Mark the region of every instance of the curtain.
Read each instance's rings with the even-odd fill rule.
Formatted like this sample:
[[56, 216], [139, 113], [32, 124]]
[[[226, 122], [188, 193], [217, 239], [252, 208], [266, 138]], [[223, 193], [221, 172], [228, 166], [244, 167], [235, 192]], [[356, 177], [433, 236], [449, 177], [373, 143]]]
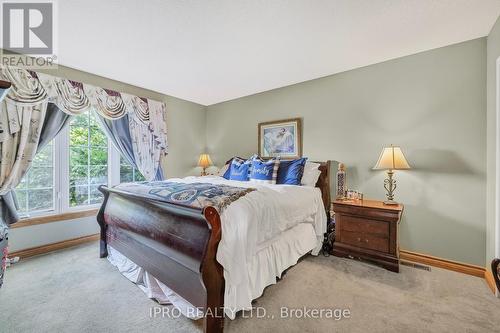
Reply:
[[[71, 116], [61, 111], [54, 103], [48, 103], [45, 114], [45, 118], [42, 125], [39, 140], [36, 149], [36, 153], [40, 152], [48, 143], [50, 143], [69, 122]], [[18, 207], [15, 191], [11, 190], [8, 193], [0, 197], [0, 206], [3, 202], [2, 212], [0, 216], [5, 216], [5, 220], [7, 224], [15, 223], [19, 218], [17, 213]], [[12, 189], [19, 184], [22, 176], [12, 188]], [[23, 175], [28, 171], [26, 168]]]
[[19, 183], [28, 170], [35, 155], [39, 151], [47, 144], [68, 124], [70, 117], [91, 110], [96, 113], [106, 134], [128, 162], [139, 170], [147, 180], [163, 180], [163, 173], [160, 164], [161, 158], [168, 153], [168, 146], [166, 126], [166, 108], [164, 103], [50, 75], [26, 70], [19, 68], [0, 65], [0, 80], [9, 82], [13, 85], [0, 106], [0, 222], [4, 221], [8, 224], [15, 222], [18, 218], [16, 211], [15, 198], [12, 191]]
[[11, 192], [18, 184], [29, 168], [36, 153], [47, 108], [47, 94], [36, 77], [30, 72], [14, 68], [1, 67], [0, 73], [5, 80], [13, 84], [6, 97], [0, 106], [0, 212], [1, 210], [0, 223], [8, 225], [17, 221], [18, 217], [15, 200]]
[[128, 115], [113, 121], [109, 119], [105, 118], [98, 114], [98, 118], [101, 124], [101, 126], [105, 132], [108, 138], [110, 138], [115, 147], [126, 160], [128, 163], [137, 168], [135, 161], [134, 154], [132, 146], [132, 142], [129, 127], [129, 119]]
[[[159, 150], [150, 144], [146, 144], [148, 136], [144, 136], [147, 138], [140, 143], [137, 137], [139, 132], [134, 128], [134, 123], [130, 124], [130, 120], [128, 115], [113, 121], [98, 115], [101, 125], [105, 132], [108, 138], [110, 138], [113, 144], [130, 165], [138, 169], [145, 178], [149, 180], [163, 180], [163, 172], [160, 163], [156, 164], [154, 159], [158, 157], [156, 153], [161, 154]], [[130, 129], [134, 130], [134, 139], [133, 141]], [[153, 150], [155, 153], [151, 154], [147, 153]]]
[[164, 103], [145, 99], [127, 94], [123, 94], [123, 98], [127, 107], [130, 111], [128, 119], [129, 123], [130, 137], [134, 161], [135, 165], [147, 180], [163, 180], [163, 173], [161, 169], [161, 157], [167, 150], [167, 135], [165, 127], [166, 121], [166, 113]]
[[127, 109], [123, 100], [120, 93], [112, 90], [96, 87], [89, 85], [84, 85], [84, 90], [89, 98], [95, 112], [101, 116], [108, 119], [117, 119], [123, 117], [127, 113]]
[[168, 149], [166, 125], [166, 108], [164, 103], [153, 100], [77, 82], [40, 73], [36, 73], [42, 86], [44, 87], [50, 101], [56, 105], [64, 112], [70, 115], [78, 115], [90, 108], [97, 116], [107, 136], [125, 159], [133, 166], [137, 168], [147, 180], [163, 180], [163, 174], [160, 163], [162, 157], [168, 153]]
[[129, 119], [129, 126], [131, 133], [132, 145], [134, 154], [134, 158], [138, 169], [147, 180], [155, 180], [160, 160], [160, 151], [156, 145], [153, 136], [146, 134], [149, 132], [148, 125], [143, 123], [133, 114]]
[[37, 153], [39, 152], [57, 136], [69, 123], [71, 117], [69, 114], [65, 113], [54, 104], [52, 103], [48, 103], [45, 119], [41, 131], [40, 138], [37, 149]]
[[1, 210], [6, 213], [1, 218], [5, 224], [10, 224], [18, 220], [17, 212], [11, 192], [18, 184], [27, 171], [36, 153], [40, 137], [41, 130], [45, 117], [47, 106], [47, 101], [34, 105], [13, 105], [8, 100], [3, 102], [0, 112], [0, 117], [4, 131], [0, 143], [0, 200]]

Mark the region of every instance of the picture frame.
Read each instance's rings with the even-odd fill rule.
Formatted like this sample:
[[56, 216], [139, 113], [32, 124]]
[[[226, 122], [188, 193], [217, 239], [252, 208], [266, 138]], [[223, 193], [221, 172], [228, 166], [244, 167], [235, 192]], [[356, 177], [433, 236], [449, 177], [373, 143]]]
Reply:
[[288, 119], [258, 123], [258, 154], [263, 158], [270, 158], [279, 156], [283, 159], [296, 159], [302, 157], [302, 127], [301, 118], [294, 118]]

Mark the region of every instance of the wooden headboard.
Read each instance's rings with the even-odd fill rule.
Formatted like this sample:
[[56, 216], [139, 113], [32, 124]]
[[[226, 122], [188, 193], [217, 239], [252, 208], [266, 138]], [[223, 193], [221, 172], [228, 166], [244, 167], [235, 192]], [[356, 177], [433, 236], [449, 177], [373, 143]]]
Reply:
[[[331, 161], [324, 162], [313, 162], [315, 163], [319, 163], [320, 165], [319, 169], [321, 172], [320, 176], [315, 186], [321, 190], [323, 203], [328, 217], [330, 211], [331, 201], [330, 182], [331, 172], [330, 167], [331, 169]], [[224, 163], [227, 164], [231, 163], [232, 158]]]

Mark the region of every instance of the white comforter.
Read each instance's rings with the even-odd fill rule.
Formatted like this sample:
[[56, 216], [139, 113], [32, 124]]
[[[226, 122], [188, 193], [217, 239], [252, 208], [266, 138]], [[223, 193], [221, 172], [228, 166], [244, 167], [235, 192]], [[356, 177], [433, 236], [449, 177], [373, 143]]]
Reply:
[[[232, 203], [221, 213], [222, 235], [217, 254], [217, 260], [223, 266], [226, 289], [225, 305], [227, 314], [230, 318], [234, 318], [234, 311], [251, 308], [252, 295], [257, 294], [251, 290], [250, 278], [254, 273], [250, 264], [256, 253], [270, 244], [284, 232], [302, 223], [307, 223], [313, 226], [316, 236], [316, 242], [314, 247], [305, 252], [312, 250], [312, 254], [317, 255], [321, 247], [327, 219], [321, 195], [321, 191], [317, 188], [291, 185], [276, 185], [248, 182], [230, 181], [218, 176], [207, 176], [203, 177], [189, 177], [181, 179], [168, 179], [172, 181], [188, 183], [201, 182], [234, 186], [257, 189]], [[230, 290], [238, 293], [237, 298], [228, 294]], [[299, 258], [294, 258], [295, 262]]]

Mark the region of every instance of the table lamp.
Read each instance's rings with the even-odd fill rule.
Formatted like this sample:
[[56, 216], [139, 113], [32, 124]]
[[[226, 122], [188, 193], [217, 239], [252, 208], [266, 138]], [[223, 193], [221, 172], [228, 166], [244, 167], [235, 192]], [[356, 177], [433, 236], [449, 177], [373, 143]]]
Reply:
[[202, 176], [206, 176], [207, 175], [206, 170], [206, 168], [212, 165], [212, 162], [209, 155], [207, 154], [201, 154], [199, 158], [198, 165], [199, 166], [203, 168], [202, 175]]
[[383, 204], [390, 205], [395, 205], [399, 204], [394, 200], [394, 192], [396, 188], [396, 180], [393, 179], [394, 171], [392, 170], [399, 170], [410, 169], [410, 166], [407, 161], [400, 147], [391, 145], [390, 147], [383, 148], [383, 149], [376, 164], [373, 169], [376, 170], [387, 170], [388, 178], [384, 180], [384, 186], [387, 192], [387, 199]]

